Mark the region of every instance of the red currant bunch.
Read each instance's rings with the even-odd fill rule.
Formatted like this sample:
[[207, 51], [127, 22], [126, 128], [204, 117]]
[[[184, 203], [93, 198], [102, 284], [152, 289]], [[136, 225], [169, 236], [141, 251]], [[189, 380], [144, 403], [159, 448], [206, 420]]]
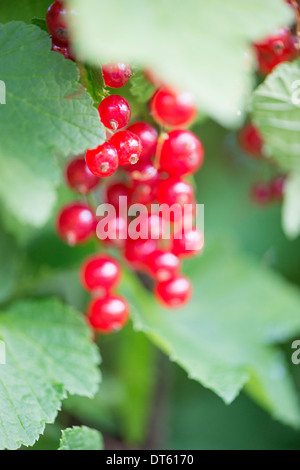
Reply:
[[[197, 112], [194, 100], [191, 94], [168, 87], [160, 83], [149, 102], [149, 122], [142, 120], [131, 122], [131, 106], [124, 97], [110, 92], [126, 85], [133, 75], [131, 65], [123, 63], [102, 64], [98, 72], [103, 78], [104, 86], [102, 91], [104, 98], [98, 105], [99, 118], [106, 130], [106, 141], [68, 162], [65, 172], [65, 180], [69, 188], [84, 199], [70, 203], [61, 209], [57, 219], [57, 231], [62, 240], [72, 246], [86, 242], [96, 235], [101, 242], [100, 247], [117, 250], [129, 267], [150, 279], [155, 297], [162, 305], [173, 309], [185, 305], [192, 296], [192, 286], [190, 280], [181, 274], [182, 260], [202, 253], [204, 246], [204, 235], [196, 226], [196, 199], [194, 189], [188, 178], [202, 167], [204, 159], [204, 149], [200, 140], [187, 128], [196, 118]], [[129, 316], [128, 303], [115, 292], [121, 281], [121, 265], [114, 257], [101, 253], [90, 257], [82, 264], [80, 277], [83, 287], [93, 296], [87, 310], [87, 319], [95, 331], [103, 334], [117, 331], [127, 323]], [[63, 2], [54, 2], [47, 14], [47, 25], [53, 40], [53, 48], [69, 59], [70, 42], [68, 30], [68, 14]], [[100, 195], [105, 207], [114, 208], [109, 217], [101, 210], [96, 213], [95, 200]]]

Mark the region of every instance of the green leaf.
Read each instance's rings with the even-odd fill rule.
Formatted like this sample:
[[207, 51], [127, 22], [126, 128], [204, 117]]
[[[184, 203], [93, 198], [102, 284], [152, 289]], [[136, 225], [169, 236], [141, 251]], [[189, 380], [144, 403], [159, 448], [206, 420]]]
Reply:
[[[69, 5], [77, 11], [77, 16], [74, 16], [73, 35], [79, 51], [85, 58], [95, 64], [101, 60], [105, 61], [118, 60], [129, 61], [151, 69], [165, 81], [175, 86], [181, 87], [195, 94], [201, 112], [206, 112], [225, 125], [236, 125], [242, 118], [252, 85], [251, 74], [252, 53], [249, 49], [249, 42], [269, 34], [276, 28], [284, 25], [293, 20], [293, 12], [280, 0], [226, 0], [185, 0], [133, 0], [129, 2], [118, 0], [103, 2], [96, 0], [68, 0]], [[99, 28], [99, 17], [105, 19]], [[114, 24], [114, 34], [111, 34], [111, 24]]]
[[46, 0], [1, 0], [0, 7], [0, 21], [4, 23], [11, 21], [18, 20], [29, 22], [35, 17], [44, 17], [51, 2], [52, 1]]
[[155, 304], [151, 295], [145, 292], [143, 297], [137, 295], [137, 281], [130, 280], [125, 289], [125, 293], [132, 303], [133, 317], [136, 328], [147, 333], [152, 340], [176, 362], [186, 370], [189, 376], [215, 392], [227, 403], [231, 402], [247, 383], [250, 387], [255, 379], [262, 395], [254, 397], [277, 418], [286, 423], [300, 425], [300, 411], [295, 391], [284, 359], [273, 344], [288, 340], [300, 331], [299, 302], [300, 298], [299, 291], [289, 285], [281, 278], [259, 264], [243, 256], [231, 245], [230, 241], [214, 242], [207, 240], [207, 248], [200, 260], [196, 259], [187, 266], [187, 272], [194, 285], [194, 297], [188, 306], [176, 312], [171, 312]]
[[130, 90], [132, 95], [135, 96], [136, 100], [141, 103], [145, 103], [150, 100], [156, 89], [156, 87], [149, 82], [145, 77], [144, 73], [141, 71], [137, 71], [130, 80]]
[[295, 172], [290, 174], [286, 182], [285, 187], [285, 195], [283, 209], [283, 227], [286, 234], [289, 238], [296, 238], [300, 233], [300, 172]]
[[20, 252], [13, 239], [0, 228], [0, 257], [1, 261], [0, 268], [0, 302], [5, 301], [12, 293], [17, 283], [19, 271], [20, 271]]
[[96, 393], [99, 381], [99, 372], [96, 366], [99, 361], [98, 353], [90, 338], [90, 333], [83, 319], [73, 310], [54, 300], [20, 302], [12, 305], [6, 313], [0, 314], [0, 338], [4, 341], [6, 349], [6, 364], [0, 367], [0, 406], [1, 410], [0, 431], [0, 449], [16, 449], [22, 445], [31, 446], [43, 431], [46, 423], [50, 423], [54, 421], [62, 401], [69, 393], [92, 397]]
[[2, 178], [0, 196], [6, 206], [21, 222], [40, 227], [48, 219], [55, 200], [55, 191], [54, 184], [61, 175], [57, 159], [82, 152], [104, 141], [104, 130], [91, 98], [78, 83], [78, 72], [75, 64], [71, 61], [66, 60], [58, 53], [50, 52], [51, 46], [49, 36], [35, 26], [16, 22], [0, 26], [0, 77], [6, 86], [6, 105], [0, 106], [0, 125], [1, 129], [0, 150], [0, 163]]
[[59, 450], [87, 450], [96, 451], [103, 450], [103, 439], [101, 434], [96, 430], [91, 429], [85, 426], [79, 427], [75, 426], [73, 427], [62, 431], [62, 437], [60, 441], [60, 445]]
[[300, 102], [299, 98], [300, 82], [299, 78], [300, 74], [300, 60], [291, 63], [280, 65], [268, 76], [263, 84], [258, 87], [253, 96], [253, 120], [260, 129], [264, 138], [266, 152], [275, 159], [284, 170], [300, 170]]
[[45, 19], [42, 19], [34, 17], [31, 22], [33, 24], [37, 26], [44, 31], [46, 31], [48, 34], [48, 31]]

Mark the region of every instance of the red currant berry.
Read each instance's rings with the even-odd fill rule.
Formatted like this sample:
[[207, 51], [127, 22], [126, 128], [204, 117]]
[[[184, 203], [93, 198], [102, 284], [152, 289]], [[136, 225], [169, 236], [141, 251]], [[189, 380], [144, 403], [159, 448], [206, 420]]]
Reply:
[[181, 307], [185, 305], [190, 299], [192, 295], [192, 286], [190, 280], [182, 276], [178, 276], [166, 281], [158, 283], [155, 289], [155, 295], [158, 301], [166, 307], [175, 308]]
[[256, 157], [261, 157], [263, 152], [263, 146], [264, 142], [259, 130], [256, 126], [251, 123], [248, 123], [239, 131], [238, 136], [238, 141], [240, 146], [244, 152], [251, 156]]
[[117, 149], [119, 157], [119, 165], [133, 165], [138, 162], [142, 152], [142, 146], [140, 138], [136, 135], [131, 132], [127, 131], [121, 131], [111, 136], [110, 143]]
[[120, 199], [121, 197], [125, 197], [128, 204], [131, 195], [130, 190], [126, 184], [122, 182], [116, 182], [108, 185], [106, 191], [106, 202], [109, 204], [113, 205], [117, 210], [119, 209]]
[[54, 40], [62, 44], [69, 44], [69, 34], [67, 24], [67, 19], [68, 13], [62, 1], [55, 1], [49, 8], [47, 12], [46, 19], [47, 27]]
[[187, 126], [195, 120], [197, 112], [193, 96], [187, 92], [176, 92], [164, 86], [163, 86], [157, 90], [150, 101], [150, 111], [154, 120], [161, 125], [167, 127], [176, 127]]
[[149, 255], [155, 251], [157, 245], [155, 241], [150, 239], [146, 240], [134, 240], [128, 239], [125, 249], [124, 255], [126, 259], [133, 268], [139, 270], [144, 269], [148, 259]]
[[290, 30], [287, 28], [282, 28], [274, 33], [273, 35], [260, 42], [255, 43], [254, 46], [256, 52], [258, 64], [259, 72], [264, 75], [268, 75], [278, 64], [290, 61], [296, 58], [297, 54], [297, 51], [295, 47], [295, 43]]
[[131, 201], [133, 203], [138, 203], [147, 205], [155, 200], [157, 192], [157, 187], [160, 177], [158, 170], [155, 168], [151, 162], [144, 162], [142, 161], [133, 166], [129, 168], [132, 188]]
[[124, 247], [128, 236], [128, 223], [127, 218], [120, 214], [114, 214], [107, 217], [109, 218], [103, 217], [98, 221], [96, 232], [98, 237], [101, 241], [113, 246], [120, 248]]
[[[152, 213], [142, 214], [138, 217], [138, 221], [137, 225], [134, 224], [132, 231], [134, 227], [134, 233], [129, 232], [130, 239], [151, 239], [156, 240], [163, 239], [166, 233], [167, 227], [166, 221], [162, 217], [161, 213]], [[132, 227], [130, 224], [130, 229]]]
[[110, 290], [116, 286], [120, 280], [121, 272], [119, 264], [111, 257], [107, 256], [96, 255], [87, 259], [83, 265], [81, 269], [81, 281], [86, 290], [91, 291], [99, 290], [103, 290], [106, 292]]
[[118, 95], [112, 95], [103, 99], [98, 108], [99, 113], [101, 121], [105, 127], [111, 129], [115, 131], [124, 127], [127, 125], [131, 117], [131, 110], [129, 105], [127, 101], [122, 97]]
[[286, 176], [282, 175], [277, 177], [272, 180], [270, 185], [272, 197], [275, 200], [282, 201], [284, 197], [285, 186], [286, 182]]
[[188, 258], [193, 257], [198, 254], [202, 253], [204, 246], [204, 237], [203, 233], [199, 230], [195, 228], [192, 228], [188, 230], [181, 230], [175, 233], [171, 241], [171, 250], [176, 256], [184, 258]]
[[129, 318], [129, 309], [127, 303], [122, 298], [115, 296], [109, 295], [105, 297], [92, 300], [88, 308], [87, 316], [90, 324], [97, 332], [105, 334], [116, 332], [120, 330], [127, 322]]
[[269, 204], [272, 200], [272, 191], [270, 186], [268, 183], [260, 182], [255, 184], [254, 184], [251, 189], [251, 194], [253, 202], [261, 206], [265, 206]]
[[107, 177], [112, 175], [118, 168], [119, 164], [118, 153], [115, 147], [109, 142], [106, 142], [94, 149], [86, 151], [86, 163], [89, 169], [93, 175], [100, 177]]
[[120, 63], [111, 63], [102, 65], [102, 69], [103, 77], [105, 85], [111, 88], [119, 88], [124, 86], [129, 80], [133, 75], [131, 66], [126, 64]]
[[140, 138], [143, 148], [140, 159], [144, 161], [148, 161], [151, 157], [155, 155], [158, 141], [158, 133], [154, 127], [149, 124], [145, 122], [136, 122], [128, 127], [129, 131], [134, 133]]
[[194, 190], [192, 185], [186, 181], [181, 180], [176, 178], [168, 178], [170, 179], [161, 180], [158, 185], [158, 189], [157, 198], [159, 203], [161, 204], [165, 203], [171, 206], [174, 204], [178, 204], [181, 206], [188, 204], [193, 204], [195, 199]]
[[194, 134], [189, 131], [181, 130], [174, 130], [167, 134], [161, 150], [160, 162], [161, 170], [165, 171], [171, 175], [178, 177], [189, 174], [195, 173], [201, 166], [204, 160], [204, 150], [201, 142]]
[[156, 250], [151, 254], [150, 254], [147, 260], [147, 269], [150, 275], [154, 277], [158, 282], [166, 281], [174, 277], [179, 273], [180, 267], [180, 262], [178, 257], [173, 254], [173, 253], [161, 250]]
[[57, 52], [63, 55], [66, 59], [73, 60], [75, 60], [70, 52], [68, 45], [59, 43], [54, 41], [53, 37], [52, 39], [52, 46], [51, 50], [55, 52]]
[[62, 240], [63, 240], [72, 246], [88, 240], [94, 233], [96, 221], [93, 212], [87, 204], [79, 202], [73, 202], [63, 207], [58, 216], [57, 223], [57, 231]]
[[99, 182], [99, 178], [92, 174], [88, 168], [84, 159], [82, 158], [76, 158], [69, 163], [66, 169], [65, 175], [68, 186], [73, 190], [81, 194], [87, 194], [98, 186]]

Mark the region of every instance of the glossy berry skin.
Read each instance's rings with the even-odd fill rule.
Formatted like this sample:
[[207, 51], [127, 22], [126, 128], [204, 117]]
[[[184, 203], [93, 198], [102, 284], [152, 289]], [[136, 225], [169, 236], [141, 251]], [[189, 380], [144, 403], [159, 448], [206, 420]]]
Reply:
[[132, 267], [137, 270], [144, 269], [147, 263], [148, 257], [156, 250], [157, 244], [155, 240], [147, 239], [149, 240], [134, 240], [128, 239], [126, 245], [124, 253], [125, 258]]
[[171, 206], [174, 204], [178, 204], [183, 207], [186, 204], [193, 204], [195, 198], [193, 186], [188, 182], [180, 179], [174, 178], [168, 178], [159, 182], [158, 187], [157, 198], [159, 203], [161, 204], [165, 203]]
[[201, 254], [204, 248], [204, 235], [200, 230], [195, 228], [190, 228], [192, 229], [181, 230], [175, 233], [171, 241], [171, 251], [177, 256], [181, 258], [191, 258], [199, 254]]
[[81, 194], [87, 194], [97, 187], [99, 183], [99, 178], [91, 173], [86, 164], [85, 159], [81, 158], [77, 158], [70, 161], [67, 167], [65, 175], [66, 181], [69, 187], [73, 190]]
[[122, 182], [116, 182], [108, 185], [106, 191], [106, 202], [114, 206], [117, 211], [119, 209], [120, 199], [122, 197], [126, 198], [127, 203], [129, 206], [129, 203], [131, 195], [129, 187], [124, 183]]
[[72, 246], [85, 242], [95, 233], [95, 225], [96, 223], [94, 214], [87, 204], [79, 202], [73, 202], [63, 207], [58, 216], [57, 223], [57, 232], [61, 239]]
[[183, 276], [178, 276], [166, 281], [160, 282], [156, 285], [155, 292], [155, 296], [158, 301], [163, 305], [170, 308], [177, 308], [182, 307], [187, 304], [191, 297], [192, 293], [192, 286], [190, 280]]
[[129, 80], [133, 75], [131, 66], [127, 64], [119, 63], [111, 63], [102, 65], [102, 70], [103, 78], [105, 85], [111, 88], [119, 88], [124, 86]]
[[147, 263], [147, 270], [152, 277], [156, 280], [160, 282], [166, 281], [174, 277], [179, 274], [180, 266], [180, 262], [178, 257], [173, 254], [173, 253], [161, 250], [156, 250], [148, 256]]
[[129, 126], [127, 129], [135, 134], [140, 138], [142, 145], [143, 149], [140, 158], [141, 161], [148, 161], [155, 155], [157, 147], [158, 139], [158, 132], [154, 127], [147, 123], [140, 121], [142, 122], [137, 122]]
[[[160, 213], [150, 213], [144, 214], [139, 216], [139, 226], [137, 230], [139, 233], [138, 239], [147, 239], [158, 240], [163, 239], [166, 232], [167, 225], [165, 221]], [[130, 237], [135, 238], [131, 236], [131, 233], [129, 233]]]
[[157, 186], [160, 179], [159, 171], [155, 168], [151, 162], [140, 161], [135, 165], [131, 167], [130, 176], [131, 186], [132, 190], [131, 195], [131, 204], [138, 203], [147, 205], [152, 202], [156, 199], [157, 191]]
[[67, 59], [75, 61], [71, 53], [70, 52], [68, 45], [59, 43], [57, 42], [52, 38], [52, 46], [51, 50], [55, 52], [57, 52], [64, 56]]
[[106, 142], [101, 145], [96, 148], [97, 149], [88, 150], [85, 157], [87, 166], [90, 171], [94, 175], [98, 177], [106, 177], [110, 176], [118, 169], [119, 163], [118, 153], [115, 147], [109, 142]]
[[141, 141], [138, 136], [129, 131], [120, 131], [113, 135], [110, 140], [110, 144], [114, 146], [117, 150], [119, 158], [119, 165], [134, 165], [138, 162], [142, 152], [142, 145]]
[[254, 184], [251, 189], [251, 195], [253, 202], [260, 206], [265, 206], [269, 204], [272, 200], [272, 190], [270, 184], [263, 182], [259, 182], [255, 184]]
[[184, 127], [189, 125], [196, 119], [197, 111], [193, 96], [187, 92], [177, 92], [162, 85], [155, 93], [151, 99], [150, 104], [150, 112], [153, 118], [156, 122], [164, 127], [171, 128]]
[[88, 308], [87, 316], [89, 322], [95, 331], [104, 334], [116, 332], [123, 328], [129, 319], [129, 309], [127, 303], [122, 298], [111, 295], [104, 296], [106, 297], [93, 299]]
[[241, 148], [244, 152], [250, 156], [257, 158], [261, 158], [263, 153], [263, 148], [264, 142], [259, 130], [256, 126], [251, 123], [248, 123], [239, 131], [238, 136], [238, 141]]
[[102, 100], [100, 104], [98, 109], [101, 121], [105, 127], [114, 131], [115, 131], [124, 127], [127, 125], [131, 117], [131, 109], [127, 101], [122, 97], [118, 95], [110, 95]]
[[66, 45], [69, 43], [69, 34], [67, 26], [67, 17], [68, 13], [62, 1], [55, 1], [49, 8], [46, 15], [46, 21], [47, 27], [55, 42]]
[[282, 28], [277, 31], [271, 36], [260, 42], [255, 43], [254, 46], [257, 58], [259, 72], [263, 75], [268, 75], [279, 64], [293, 60], [297, 57], [297, 51], [295, 46], [295, 42], [290, 30], [287, 28]]
[[201, 142], [194, 134], [189, 131], [181, 130], [174, 130], [167, 134], [161, 150], [160, 161], [160, 169], [176, 177], [195, 173], [202, 165], [204, 160], [204, 150]]
[[271, 181], [270, 186], [272, 197], [272, 199], [279, 201], [282, 201], [284, 197], [285, 188], [286, 180], [286, 176], [282, 175], [275, 178]]
[[128, 223], [127, 219], [121, 214], [117, 213], [112, 215], [109, 219], [101, 218], [97, 225], [97, 229], [96, 230], [97, 236], [102, 242], [115, 247], [120, 248], [124, 247], [126, 243], [128, 232]]
[[96, 255], [91, 257], [86, 260], [81, 269], [81, 281], [86, 290], [91, 291], [102, 291], [107, 292], [116, 287], [119, 281], [121, 276], [121, 272], [119, 264], [117, 263], [115, 259], [109, 256]]

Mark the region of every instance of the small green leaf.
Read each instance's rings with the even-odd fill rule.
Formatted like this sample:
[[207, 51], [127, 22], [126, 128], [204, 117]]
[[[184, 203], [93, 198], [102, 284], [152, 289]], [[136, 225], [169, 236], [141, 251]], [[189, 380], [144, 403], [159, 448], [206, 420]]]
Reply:
[[[185, 89], [195, 94], [200, 112], [208, 113], [226, 126], [235, 125], [242, 120], [252, 87], [251, 68], [254, 63], [249, 43], [269, 34], [275, 29], [294, 21], [293, 12], [282, 0], [212, 0], [134, 0], [127, 2], [123, 0], [111, 0], [107, 2], [100, 2], [96, 0], [68, 0], [69, 5], [78, 12], [73, 21], [73, 35], [80, 54], [92, 63], [98, 64], [100, 59], [104, 61], [120, 60], [136, 63], [157, 73], [162, 80], [171, 85]], [[114, 24], [114, 34], [111, 34], [111, 24]], [[104, 19], [99, 28], [99, 17]]]
[[48, 31], [45, 19], [36, 18], [36, 17], [32, 19], [31, 23], [37, 26], [42, 30], [47, 32], [48, 34]]
[[6, 349], [6, 364], [0, 367], [0, 406], [1, 410], [0, 431], [0, 449], [16, 449], [22, 445], [31, 446], [43, 431], [46, 423], [53, 423], [62, 401], [69, 393], [92, 397], [97, 391], [99, 380], [98, 364], [99, 360], [98, 352], [90, 339], [90, 333], [83, 319], [73, 310], [54, 300], [20, 302], [12, 305], [5, 313], [0, 313], [0, 338], [4, 341]]
[[253, 98], [253, 120], [260, 129], [265, 141], [265, 148], [267, 153], [275, 159], [284, 170], [300, 170], [300, 102], [299, 98], [300, 82], [300, 60], [291, 63], [279, 65], [258, 88], [255, 92]]
[[91, 429], [85, 426], [79, 427], [75, 426], [62, 431], [62, 437], [60, 441], [60, 445], [59, 450], [89, 450], [94, 451], [103, 450], [103, 439], [101, 434], [96, 430]]
[[136, 100], [141, 103], [145, 103], [150, 100], [156, 89], [156, 87], [149, 82], [145, 77], [144, 73], [141, 71], [137, 71], [130, 80], [130, 90], [132, 95], [135, 96]]
[[300, 172], [295, 172], [290, 174], [285, 185], [285, 195], [283, 209], [283, 227], [285, 232], [288, 237], [292, 239], [297, 237], [300, 233]]

